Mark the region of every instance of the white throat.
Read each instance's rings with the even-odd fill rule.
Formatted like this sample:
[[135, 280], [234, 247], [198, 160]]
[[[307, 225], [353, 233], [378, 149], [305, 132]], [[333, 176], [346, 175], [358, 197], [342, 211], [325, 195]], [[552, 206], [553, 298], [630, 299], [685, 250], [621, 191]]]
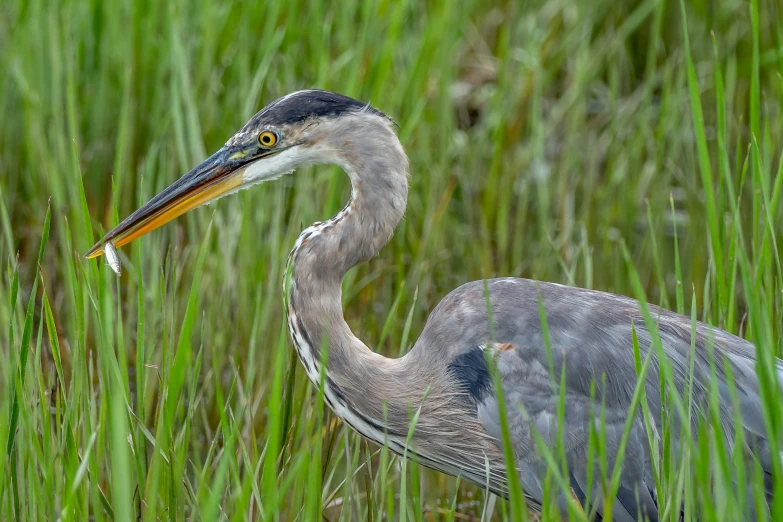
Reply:
[[282, 176], [291, 173], [297, 168], [311, 164], [312, 153], [300, 147], [293, 147], [274, 155], [260, 159], [250, 164], [244, 169], [243, 175], [243, 188], [260, 183], [277, 179]]

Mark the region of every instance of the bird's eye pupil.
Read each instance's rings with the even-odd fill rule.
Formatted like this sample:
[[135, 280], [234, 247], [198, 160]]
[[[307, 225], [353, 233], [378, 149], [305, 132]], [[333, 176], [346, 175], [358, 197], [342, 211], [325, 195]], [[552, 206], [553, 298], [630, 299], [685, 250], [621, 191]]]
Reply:
[[259, 135], [259, 142], [264, 146], [269, 147], [274, 146], [277, 142], [277, 137], [274, 133], [269, 131], [265, 131]]

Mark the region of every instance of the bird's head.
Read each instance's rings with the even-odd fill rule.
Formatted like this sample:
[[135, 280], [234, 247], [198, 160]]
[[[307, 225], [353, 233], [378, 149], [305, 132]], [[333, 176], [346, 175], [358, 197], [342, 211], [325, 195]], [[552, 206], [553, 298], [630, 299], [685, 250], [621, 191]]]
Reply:
[[154, 197], [111, 230], [89, 250], [85, 257], [93, 258], [103, 254], [103, 245], [109, 241], [118, 247], [128, 243], [196, 207], [255, 184], [274, 179], [307, 165], [326, 162], [339, 164], [351, 142], [346, 136], [346, 124], [356, 126], [357, 120], [383, 120], [385, 127], [389, 121], [385, 115], [366, 104], [345, 96], [322, 90], [308, 90], [295, 92], [275, 101], [256, 114], [215, 153]]

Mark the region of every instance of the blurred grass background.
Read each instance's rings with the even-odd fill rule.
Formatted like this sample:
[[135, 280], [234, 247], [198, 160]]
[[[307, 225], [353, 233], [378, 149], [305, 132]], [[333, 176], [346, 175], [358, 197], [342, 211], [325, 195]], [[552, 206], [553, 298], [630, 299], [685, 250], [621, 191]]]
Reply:
[[[4, 269], [0, 287], [0, 519], [199, 520], [256, 518], [294, 520], [409, 519], [463, 520], [487, 510], [483, 491], [394, 458], [356, 436], [331, 415], [299, 369], [285, 329], [280, 283], [286, 256], [301, 228], [336, 213], [348, 198], [349, 182], [336, 168], [314, 168], [199, 209], [122, 250], [126, 270], [119, 281], [102, 262], [86, 262], [81, 256], [104, 231], [216, 149], [261, 106], [295, 89], [321, 87], [369, 101], [398, 121], [413, 172], [406, 218], [378, 259], [351, 272], [344, 286], [345, 316], [356, 333], [379, 352], [393, 356], [408, 350], [435, 303], [461, 282], [499, 275], [528, 277], [633, 295], [636, 272], [650, 302], [685, 312], [695, 300], [699, 318], [752, 339], [770, 356], [782, 353], [783, 287], [779, 257], [783, 77], [783, 8], [776, 0], [675, 2], [669, 1], [372, 1], [204, 2], [3, 0], [0, 7], [0, 253]], [[683, 12], [695, 69], [690, 94]], [[699, 101], [704, 120], [694, 120], [694, 100]]]

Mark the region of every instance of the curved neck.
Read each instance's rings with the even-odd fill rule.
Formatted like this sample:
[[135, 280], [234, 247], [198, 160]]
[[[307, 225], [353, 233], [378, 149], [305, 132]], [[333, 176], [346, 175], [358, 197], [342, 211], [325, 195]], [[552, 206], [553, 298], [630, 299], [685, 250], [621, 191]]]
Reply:
[[[321, 158], [325, 155], [347, 172], [352, 182], [351, 199], [345, 208], [330, 220], [316, 223], [301, 233], [289, 258], [288, 279], [288, 326], [300, 358], [311, 381], [319, 385], [322, 355], [328, 357], [324, 395], [334, 411], [366, 436], [377, 439], [387, 424], [380, 421], [398, 407], [383, 402], [396, 395], [398, 361], [374, 353], [352, 333], [343, 316], [341, 301], [341, 284], [347, 270], [372, 258], [388, 241], [404, 213], [407, 198], [408, 162], [401, 145], [388, 122], [379, 117], [364, 116], [340, 129], [328, 129], [329, 140], [319, 152]], [[361, 150], [356, 150], [354, 144], [362, 143]]]
[[[328, 129], [322, 141], [327, 144], [313, 155], [341, 166], [352, 179], [352, 196], [347, 206], [331, 220], [315, 224], [301, 233], [289, 258], [286, 280], [288, 301], [288, 327], [298, 354], [311, 381], [323, 389], [325, 399], [335, 414], [361, 434], [401, 455], [405, 454], [428, 466], [453, 475], [462, 474], [479, 484], [490, 482], [496, 492], [503, 492], [504, 468], [502, 456], [478, 424], [475, 413], [466, 409], [440, 364], [412, 352], [400, 359], [389, 359], [373, 352], [351, 332], [343, 317], [341, 302], [341, 282], [349, 269], [372, 258], [388, 241], [403, 215], [407, 197], [408, 162], [400, 143], [387, 121], [375, 116], [358, 116], [343, 129]], [[414, 412], [417, 418], [412, 440], [408, 436]], [[353, 149], [360, 142], [362, 151]], [[323, 371], [321, 361], [327, 361]]]

